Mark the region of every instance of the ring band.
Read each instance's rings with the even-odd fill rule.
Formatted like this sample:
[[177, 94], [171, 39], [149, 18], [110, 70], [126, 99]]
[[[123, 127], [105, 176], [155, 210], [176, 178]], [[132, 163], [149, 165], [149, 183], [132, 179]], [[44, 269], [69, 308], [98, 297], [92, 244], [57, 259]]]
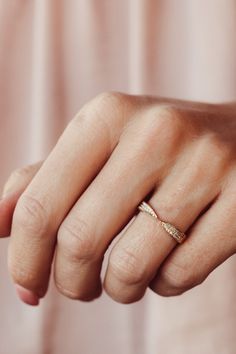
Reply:
[[160, 221], [160, 223], [167, 233], [175, 239], [178, 243], [182, 243], [186, 238], [186, 234], [177, 229], [173, 224], [160, 220], [160, 219], [155, 211], [149, 204], [144, 201], [142, 201], [142, 202], [138, 207], [139, 210], [147, 213], [159, 221]]

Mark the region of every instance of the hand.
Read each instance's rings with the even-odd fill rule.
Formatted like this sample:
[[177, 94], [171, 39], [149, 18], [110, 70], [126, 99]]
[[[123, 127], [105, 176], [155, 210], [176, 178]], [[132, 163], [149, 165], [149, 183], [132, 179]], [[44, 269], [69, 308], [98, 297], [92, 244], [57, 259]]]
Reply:
[[[0, 203], [0, 210], [5, 216], [0, 225], [2, 236], [9, 234], [12, 219], [9, 253], [9, 269], [14, 282], [29, 290], [18, 290], [24, 302], [35, 304], [46, 294], [54, 253], [54, 278], [59, 291], [68, 297], [88, 301], [100, 296], [102, 288], [100, 274], [104, 254], [113, 239], [129, 223], [122, 235], [111, 251], [104, 281], [104, 289], [116, 302], [127, 303], [137, 301], [143, 296], [148, 285], [156, 293], [166, 296], [177, 295], [201, 283], [212, 270], [236, 252], [236, 109], [235, 105], [214, 105], [170, 100], [144, 96], [134, 96], [111, 92], [102, 94], [84, 106], [69, 124], [45, 161], [13, 173], [5, 187], [6, 196]], [[154, 218], [143, 212], [137, 213], [137, 207], [144, 198], [150, 203], [162, 220], [168, 221], [188, 235], [184, 243], [178, 244], [160, 225]]]

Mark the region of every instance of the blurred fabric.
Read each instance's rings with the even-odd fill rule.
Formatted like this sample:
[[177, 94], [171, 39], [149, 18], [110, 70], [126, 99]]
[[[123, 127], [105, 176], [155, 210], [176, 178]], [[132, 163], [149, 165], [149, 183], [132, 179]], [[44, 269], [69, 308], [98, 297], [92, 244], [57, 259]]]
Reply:
[[[45, 159], [67, 124], [82, 105], [100, 92], [112, 90], [136, 94], [146, 94], [209, 102], [226, 102], [236, 100], [236, 2], [231, 0], [19, 0], [0, 0], [0, 144], [1, 158], [0, 189], [12, 170], [21, 166]], [[236, 258], [232, 257], [212, 273], [203, 284], [179, 297], [165, 298], [153, 294], [149, 289], [141, 302], [130, 305], [117, 304], [105, 295], [90, 304], [67, 299], [59, 295], [52, 283], [49, 292], [38, 308], [32, 308], [21, 303], [17, 298], [7, 271], [7, 240], [1, 240], [0, 252], [0, 354], [106, 354], [236, 354], [235, 336], [236, 320]]]

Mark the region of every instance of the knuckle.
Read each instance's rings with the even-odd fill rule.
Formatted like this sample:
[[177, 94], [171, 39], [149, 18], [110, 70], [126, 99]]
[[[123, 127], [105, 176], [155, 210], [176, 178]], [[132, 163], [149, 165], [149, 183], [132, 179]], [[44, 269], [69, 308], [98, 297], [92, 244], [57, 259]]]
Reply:
[[118, 133], [120, 129], [120, 118], [121, 105], [119, 102], [118, 94], [110, 93], [102, 93], [90, 101], [85, 104], [71, 121], [68, 126], [72, 131], [82, 130], [86, 132], [87, 138], [99, 135], [104, 145], [106, 142], [110, 146], [109, 150], [111, 149], [118, 138]]
[[58, 243], [61, 248], [70, 256], [70, 260], [75, 262], [82, 261], [95, 261], [98, 256], [96, 250], [95, 243], [93, 239], [93, 234], [88, 225], [84, 220], [77, 218], [78, 219], [72, 218], [63, 223], [59, 229], [58, 234]]
[[80, 113], [85, 116], [88, 117], [92, 115], [90, 114], [96, 112], [96, 116], [100, 112], [104, 113], [109, 112], [105, 115], [108, 116], [110, 112], [115, 110], [119, 110], [130, 101], [130, 96], [119, 92], [112, 91], [108, 92], [103, 92], [94, 97], [93, 99], [88, 102], [81, 108]]
[[182, 127], [182, 115], [175, 110], [171, 107], [167, 106], [159, 106], [157, 107], [152, 107], [147, 110], [142, 118], [141, 127], [139, 127], [140, 132], [139, 136], [139, 140], [141, 144], [141, 149], [149, 153], [152, 152], [156, 154], [157, 147], [163, 149], [162, 152], [166, 154], [172, 152], [173, 148], [175, 148], [180, 145], [183, 140], [184, 129]]
[[160, 285], [162, 286], [158, 287], [162, 290], [158, 293], [165, 296], [178, 295], [192, 288], [197, 285], [201, 282], [197, 273], [195, 273], [189, 269], [185, 268], [183, 268], [175, 264], [176, 265], [169, 265], [167, 269], [161, 272], [161, 273], [158, 280]]
[[28, 195], [23, 193], [19, 199], [15, 210], [13, 219], [14, 223], [30, 232], [42, 235], [48, 230], [49, 226], [49, 214], [42, 202], [33, 196]]
[[101, 93], [91, 100], [84, 105], [70, 122], [68, 126], [73, 130], [81, 129], [82, 126], [86, 131], [88, 136], [93, 136], [92, 132], [99, 133], [102, 139], [103, 143], [105, 142], [109, 143], [111, 149], [113, 149], [115, 144], [118, 142], [123, 127], [125, 123], [125, 117], [131, 114], [126, 113], [133, 111], [134, 105], [134, 100], [133, 96], [124, 94], [119, 92], [112, 92], [105, 92]]
[[122, 283], [129, 286], [143, 284], [147, 279], [147, 273], [145, 267], [142, 263], [141, 259], [140, 259], [132, 252], [124, 248], [123, 248], [111, 255], [109, 262], [109, 267], [113, 275]]
[[166, 144], [173, 142], [180, 136], [183, 131], [181, 121], [182, 123], [182, 115], [178, 111], [171, 107], [167, 106], [161, 106], [156, 108], [154, 112], [149, 116], [150, 121], [149, 132], [150, 136], [154, 139], [158, 136], [157, 135], [162, 137]]
[[212, 132], [208, 132], [207, 134], [203, 136], [203, 146], [206, 152], [213, 160], [213, 162], [215, 157], [216, 159], [224, 162], [232, 160], [233, 152], [233, 150], [231, 146], [220, 139], [219, 134]]
[[115, 108], [119, 108], [126, 104], [127, 100], [128, 98], [129, 100], [129, 96], [123, 93], [115, 91], [106, 91], [108, 92], [103, 92], [98, 95], [94, 98], [94, 102], [98, 107], [105, 108], [107, 109], [108, 107]]
[[81, 123], [82, 121], [87, 122], [91, 122], [91, 120], [95, 119], [97, 125], [100, 121], [104, 127], [104, 125], [110, 126], [111, 118], [111, 112], [113, 117], [121, 114], [126, 106], [131, 102], [130, 96], [119, 92], [115, 92], [111, 91], [112, 92], [105, 92], [101, 93], [91, 100], [84, 105], [80, 110], [72, 121], [76, 123]]

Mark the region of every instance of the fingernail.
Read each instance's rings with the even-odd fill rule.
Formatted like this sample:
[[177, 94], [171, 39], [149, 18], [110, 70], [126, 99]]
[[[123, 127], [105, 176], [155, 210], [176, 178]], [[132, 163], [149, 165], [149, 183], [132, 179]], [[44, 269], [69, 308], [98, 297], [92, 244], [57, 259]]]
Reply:
[[37, 295], [33, 292], [30, 290], [26, 289], [23, 287], [17, 284], [15, 284], [16, 291], [20, 299], [25, 303], [29, 305], [36, 306], [39, 304], [39, 299]]

